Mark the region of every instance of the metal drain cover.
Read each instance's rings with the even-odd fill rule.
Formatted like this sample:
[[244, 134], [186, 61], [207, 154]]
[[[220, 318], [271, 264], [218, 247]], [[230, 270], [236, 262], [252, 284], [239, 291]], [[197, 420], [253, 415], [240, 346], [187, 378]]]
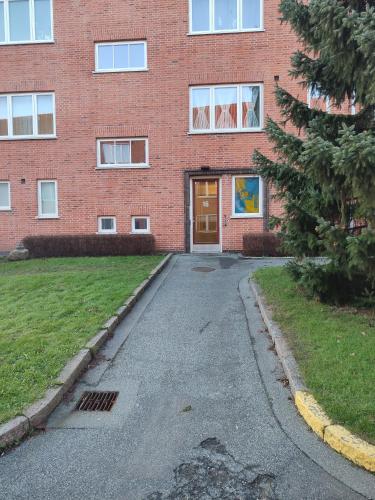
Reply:
[[75, 408], [75, 410], [82, 411], [92, 411], [110, 412], [112, 408], [115, 403], [119, 393], [117, 392], [91, 392], [85, 391], [82, 395]]
[[196, 267], [191, 269], [193, 270], [191, 271], [198, 272], [207, 273], [215, 271], [217, 269], [210, 267]]

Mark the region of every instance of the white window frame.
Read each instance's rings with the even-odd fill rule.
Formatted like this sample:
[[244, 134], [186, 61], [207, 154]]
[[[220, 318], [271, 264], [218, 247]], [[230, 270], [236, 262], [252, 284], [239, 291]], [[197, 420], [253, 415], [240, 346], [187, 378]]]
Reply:
[[193, 31], [193, 25], [192, 27], [193, 17], [192, 0], [189, 0], [189, 35], [219, 34], [228, 33], [255, 32], [259, 32], [264, 31], [264, 0], [260, 0], [260, 28], [242, 28], [242, 24], [243, 20], [242, 15], [242, 0], [237, 0], [237, 29], [215, 30], [215, 0], [209, 0], [209, 22], [210, 26], [209, 30], [201, 31]]
[[[135, 234], [149, 234], [151, 233], [150, 220], [150, 216], [143, 216], [139, 215], [137, 216], [132, 216], [132, 233]], [[135, 228], [135, 220], [138, 219], [146, 219], [147, 221], [147, 229], [145, 230], [141, 229], [141, 230]]]
[[[260, 132], [263, 130], [264, 114], [264, 87], [262, 83], [250, 83], [246, 84], [231, 84], [209, 85], [191, 86], [189, 90], [189, 134], [195, 134], [229, 133], [250, 132]], [[219, 128], [215, 128], [215, 102], [214, 98], [216, 89], [223, 88], [231, 88], [236, 86], [237, 92], [237, 128], [231, 128], [227, 129]], [[259, 121], [260, 123], [259, 127], [246, 128], [242, 126], [242, 120], [243, 116], [242, 107], [242, 87], [259, 87], [260, 111]], [[193, 124], [193, 109], [192, 105], [193, 99], [193, 89], [210, 89], [210, 128], [206, 129], [194, 129]]]
[[[117, 234], [117, 224], [116, 217], [114, 216], [101, 216], [99, 217], [98, 218], [98, 234]], [[105, 219], [112, 219], [114, 224], [114, 229], [112, 230], [106, 230], [102, 228], [102, 221]]]
[[4, 42], [0, 41], [0, 46], [5, 45], [14, 45], [33, 44], [54, 43], [54, 27], [53, 4], [53, 0], [49, 0], [50, 2], [50, 12], [51, 34], [51, 38], [46, 40], [35, 40], [35, 4], [34, 0], [29, 0], [29, 7], [30, 39], [22, 41], [10, 41], [10, 28], [9, 5], [9, 0], [3, 0], [4, 4], [4, 18], [5, 40]]
[[[258, 218], [263, 218], [263, 203], [264, 191], [263, 180], [261, 176], [256, 174], [246, 174], [244, 175], [236, 175], [232, 177], [232, 214], [231, 218], [239, 219]], [[235, 183], [237, 178], [259, 178], [259, 213], [240, 214], [235, 213], [235, 193], [236, 195], [235, 187]]]
[[[56, 180], [42, 179], [44, 180], [38, 180], [38, 218], [41, 219], [55, 219], [59, 218], [58, 207], [58, 184]], [[50, 214], [43, 214], [42, 211], [41, 187], [43, 183], [54, 183], [55, 185], [55, 212]]]
[[[146, 40], [133, 40], [131, 41], [102, 42], [95, 43], [95, 73], [110, 73], [127, 72], [131, 72], [148, 71], [148, 65], [147, 52], [148, 52]], [[99, 69], [99, 47], [107, 46], [128, 45], [128, 46], [138, 44], [143, 44], [144, 48], [144, 66], [142, 67], [130, 68], [121, 68]], [[113, 67], [114, 65], [114, 59], [113, 61]]]
[[8, 181], [0, 181], [0, 185], [5, 184], [9, 185], [8, 186], [8, 199], [9, 203], [8, 206], [2, 205], [0, 205], [0, 211], [10, 211], [11, 209], [11, 191], [10, 182]]
[[329, 114], [331, 111], [331, 102], [329, 96], [325, 97], [320, 94], [319, 93], [319, 97], [312, 97], [312, 88], [310, 85], [307, 90], [307, 104], [310, 110], [311, 108], [312, 110], [311, 103], [312, 99], [319, 100], [323, 100], [321, 101], [325, 103], [326, 110], [325, 111]]
[[[149, 154], [148, 137], [136, 137], [134, 138], [103, 138], [97, 139], [97, 169], [126, 169], [149, 168]], [[144, 163], [112, 164], [101, 164], [101, 149], [100, 147], [102, 142], [109, 142], [111, 141], [115, 142], [118, 141], [128, 141], [131, 143], [134, 142], [145, 141], [145, 156], [146, 162]], [[132, 145], [130, 144], [130, 157]]]
[[[7, 99], [8, 127], [8, 136], [0, 136], [0, 140], [13, 140], [36, 139], [50, 139], [56, 138], [56, 115], [55, 94], [52, 92], [44, 92], [40, 93], [22, 93], [4, 94], [0, 94], [0, 98], [5, 96]], [[23, 96], [32, 96], [32, 109], [33, 131], [33, 135], [13, 135], [13, 126], [12, 103], [12, 97], [21, 97]], [[38, 95], [39, 96], [52, 96], [53, 116], [53, 134], [37, 134], [38, 126], [37, 99]]]

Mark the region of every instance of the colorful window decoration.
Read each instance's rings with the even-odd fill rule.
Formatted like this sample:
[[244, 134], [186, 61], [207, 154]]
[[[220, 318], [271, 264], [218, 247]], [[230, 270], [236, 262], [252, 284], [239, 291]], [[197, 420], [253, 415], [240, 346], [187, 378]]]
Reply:
[[246, 177], [234, 177], [233, 184], [233, 217], [258, 217], [262, 216], [262, 183], [259, 176], [248, 176]]

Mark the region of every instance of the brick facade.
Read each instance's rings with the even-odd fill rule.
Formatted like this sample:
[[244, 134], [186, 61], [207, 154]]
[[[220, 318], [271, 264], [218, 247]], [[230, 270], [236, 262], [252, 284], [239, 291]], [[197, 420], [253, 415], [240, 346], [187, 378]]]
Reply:
[[[290, 55], [296, 48], [297, 42], [289, 27], [280, 25], [277, 0], [264, 0], [264, 31], [226, 34], [189, 35], [189, 0], [74, 0], [70, 1], [54, 0], [54, 43], [0, 46], [0, 93], [51, 91], [55, 93], [57, 139], [0, 140], [0, 181], [11, 181], [11, 211], [0, 211], [0, 250], [9, 250], [28, 234], [96, 233], [98, 216], [116, 216], [118, 233], [131, 232], [131, 215], [150, 215], [152, 233], [156, 238], [158, 248], [179, 251], [186, 250], [186, 226], [185, 171], [200, 171], [202, 166], [209, 166], [211, 170], [222, 170], [222, 239], [224, 251], [242, 249], [242, 233], [263, 230], [264, 219], [232, 219], [232, 184], [231, 169], [251, 169], [253, 149], [257, 148], [269, 155], [273, 154], [264, 132], [189, 134], [189, 86], [208, 84], [264, 83], [264, 116], [279, 118], [273, 94], [276, 75], [282, 86], [296, 95], [302, 96], [306, 92], [288, 77]], [[96, 138], [148, 137], [150, 169], [96, 170]], [[95, 41], [148, 40], [148, 71], [95, 74]], [[37, 182], [41, 179], [58, 180], [59, 220], [37, 219]], [[281, 208], [268, 193], [269, 213], [279, 213]]]

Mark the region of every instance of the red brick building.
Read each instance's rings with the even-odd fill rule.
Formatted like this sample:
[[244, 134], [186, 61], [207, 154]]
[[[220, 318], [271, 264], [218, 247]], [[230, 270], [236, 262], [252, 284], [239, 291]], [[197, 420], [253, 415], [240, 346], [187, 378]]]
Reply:
[[290, 56], [298, 44], [288, 25], [280, 25], [277, 0], [0, 0], [0, 250], [9, 250], [27, 235], [115, 232], [119, 233], [150, 232], [155, 236], [158, 248], [180, 251], [224, 251], [241, 249], [243, 232], [261, 231], [267, 224], [268, 216], [280, 209], [252, 166], [252, 153], [256, 147], [267, 154], [273, 154], [262, 129], [266, 116], [279, 118], [273, 93], [276, 80], [296, 95], [305, 92], [288, 75]]

